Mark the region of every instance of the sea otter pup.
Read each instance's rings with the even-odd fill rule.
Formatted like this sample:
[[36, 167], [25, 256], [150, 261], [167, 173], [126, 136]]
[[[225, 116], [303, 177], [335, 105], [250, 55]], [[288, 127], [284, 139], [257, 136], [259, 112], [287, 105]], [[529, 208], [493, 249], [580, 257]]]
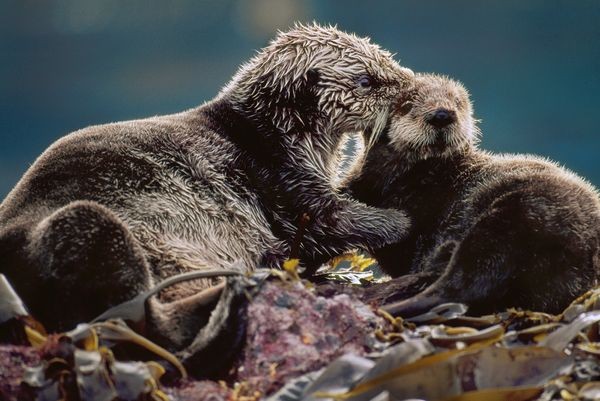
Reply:
[[489, 312], [509, 307], [518, 307], [554, 313], [562, 310], [576, 296], [597, 284], [600, 271], [600, 202], [596, 189], [585, 180], [549, 161], [531, 155], [494, 155], [476, 148], [479, 131], [474, 120], [469, 95], [462, 85], [445, 77], [423, 74], [416, 77], [414, 90], [400, 100], [393, 109], [387, 131], [368, 154], [361, 173], [350, 183], [352, 194], [368, 204], [379, 207], [396, 207], [407, 211], [414, 224], [407, 239], [378, 251], [375, 255], [385, 270], [394, 275], [436, 273], [437, 280], [416, 296], [386, 306], [388, 310], [399, 315], [415, 315], [437, 304], [450, 301], [467, 303], [473, 312]]
[[[375, 138], [386, 122], [390, 104], [413, 79], [412, 71], [399, 66], [388, 52], [362, 38], [328, 27], [299, 25], [280, 35], [239, 70], [215, 99], [199, 107], [178, 114], [90, 127], [73, 133], [57, 141], [40, 156], [0, 206], [0, 272], [7, 275], [36, 316], [51, 329], [67, 328], [78, 321], [92, 318], [111, 305], [127, 300], [162, 278], [191, 269], [241, 266], [248, 271], [260, 263], [276, 265], [288, 255], [300, 215], [307, 212], [311, 221], [304, 231], [300, 258], [310, 262], [356, 247], [376, 248], [403, 238], [408, 224], [404, 213], [394, 210], [380, 210], [355, 201], [334, 191], [330, 183], [331, 162], [343, 132], [362, 131]], [[182, 295], [178, 293], [162, 299], [167, 302]]]

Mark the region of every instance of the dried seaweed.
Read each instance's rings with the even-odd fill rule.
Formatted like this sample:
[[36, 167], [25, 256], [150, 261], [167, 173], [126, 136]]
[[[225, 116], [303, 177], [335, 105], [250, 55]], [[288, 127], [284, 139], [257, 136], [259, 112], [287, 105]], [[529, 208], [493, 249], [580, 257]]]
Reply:
[[[457, 304], [442, 305], [408, 322], [385, 315], [398, 335], [385, 337], [401, 343], [369, 358], [343, 356], [317, 374], [311, 374], [295, 381], [271, 397], [270, 401], [287, 400], [345, 400], [360, 401], [380, 398], [388, 400], [420, 399], [444, 401], [449, 400], [600, 400], [600, 355], [598, 343], [593, 341], [598, 333], [597, 324], [600, 320], [600, 311], [593, 311], [598, 305], [600, 290], [595, 290], [578, 299], [559, 316], [523, 311], [511, 310], [497, 315], [471, 318], [462, 315], [467, 309]], [[446, 325], [460, 321], [462, 326]], [[469, 327], [468, 322], [474, 322], [476, 327]], [[487, 324], [488, 328], [476, 329]]]
[[45, 331], [42, 325], [30, 316], [25, 306], [4, 275], [0, 273], [0, 343], [8, 343], [17, 345], [35, 345], [43, 342]]
[[[8, 340], [36, 346], [42, 361], [27, 368], [19, 396], [22, 400], [87, 399], [223, 399], [253, 401], [269, 397], [269, 401], [322, 400], [389, 400], [420, 399], [444, 401], [457, 400], [538, 400], [543, 401], [600, 399], [600, 288], [586, 293], [558, 315], [512, 309], [488, 316], [468, 316], [466, 306], [459, 304], [441, 305], [424, 314], [407, 320], [396, 318], [362, 303], [350, 293], [321, 295], [312, 285], [305, 285], [296, 272], [299, 263], [293, 260], [286, 263], [286, 269], [268, 277], [267, 271], [258, 271], [257, 278], [235, 288], [247, 295], [249, 327], [243, 347], [227, 382], [182, 380], [173, 388], [159, 388], [165, 366], [172, 365], [185, 378], [185, 371], [176, 357], [132, 330], [122, 321], [114, 320], [81, 325], [73, 331], [59, 335], [47, 336], [30, 317], [14, 291], [4, 290], [0, 299], [1, 325], [9, 321], [18, 322], [22, 330], [20, 339], [14, 336]], [[125, 343], [142, 347], [154, 356], [145, 362], [116, 360], [112, 347]], [[367, 263], [356, 258], [349, 271], [363, 269]], [[11, 348], [13, 354], [24, 353], [29, 347]], [[135, 317], [126, 306], [125, 316]], [[355, 283], [343, 277], [344, 271], [337, 279]], [[346, 257], [342, 263], [352, 264]], [[4, 288], [11, 288], [5, 280]]]
[[376, 260], [358, 252], [352, 252], [335, 257], [318, 270], [312, 280], [328, 280], [355, 285], [360, 285], [370, 283], [379, 283], [387, 281], [391, 278], [384, 274], [382, 270], [378, 267]]
[[27, 368], [24, 374], [20, 399], [27, 400], [103, 400], [142, 400], [165, 401], [169, 399], [159, 388], [159, 380], [165, 369], [155, 362], [117, 361], [109, 347], [102, 346], [96, 330], [89, 326], [82, 326], [72, 332], [48, 338], [47, 342], [43, 345], [42, 362], [38, 365]]

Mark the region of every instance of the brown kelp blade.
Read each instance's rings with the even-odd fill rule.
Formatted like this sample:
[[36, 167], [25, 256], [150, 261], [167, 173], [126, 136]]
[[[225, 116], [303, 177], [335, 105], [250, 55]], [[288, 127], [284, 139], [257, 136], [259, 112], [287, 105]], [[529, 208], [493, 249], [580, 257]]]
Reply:
[[17, 345], [32, 345], [37, 346], [44, 342], [46, 334], [44, 327], [29, 314], [23, 302], [4, 275], [0, 273], [0, 343], [8, 343]]
[[140, 294], [132, 299], [109, 309], [91, 321], [96, 322], [112, 319], [121, 319], [136, 324], [140, 324], [145, 320], [146, 312], [146, 303], [149, 298], [155, 295], [164, 289], [176, 284], [187, 281], [203, 278], [234, 276], [243, 274], [238, 270], [232, 270], [217, 269], [213, 270], [208, 270], [196, 271], [173, 276], [163, 281], [153, 288], [145, 292]]

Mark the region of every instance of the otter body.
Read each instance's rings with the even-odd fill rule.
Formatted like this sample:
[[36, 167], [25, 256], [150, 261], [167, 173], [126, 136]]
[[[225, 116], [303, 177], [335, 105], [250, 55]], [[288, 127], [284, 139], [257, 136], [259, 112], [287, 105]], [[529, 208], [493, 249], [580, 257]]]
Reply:
[[[59, 140], [41, 156], [0, 206], [2, 269], [14, 282], [34, 312], [45, 321], [58, 312], [48, 309], [48, 299], [69, 290], [87, 300], [83, 306], [98, 314], [111, 304], [122, 302], [154, 284], [155, 280], [198, 268], [227, 268], [241, 265], [250, 268], [257, 264], [266, 251], [282, 252], [285, 245], [271, 230], [267, 215], [243, 163], [242, 152], [226, 134], [225, 126], [231, 126], [232, 118], [226, 105], [214, 102], [181, 114], [87, 128]], [[99, 299], [98, 307], [89, 308]], [[106, 297], [116, 297], [107, 304]], [[64, 283], [71, 276], [73, 283]], [[167, 293], [164, 301], [171, 301]]]
[[385, 270], [393, 275], [433, 273], [434, 281], [422, 292], [413, 297], [387, 306], [390, 311], [403, 315], [415, 315], [443, 302], [466, 302], [474, 312], [486, 313], [512, 306], [556, 313], [562, 310], [578, 295], [597, 284], [600, 273], [600, 203], [597, 191], [583, 179], [549, 161], [529, 155], [494, 155], [476, 148], [477, 133], [467, 92], [459, 84], [442, 77], [423, 75], [417, 77], [415, 92], [398, 104], [392, 113], [389, 131], [368, 154], [361, 173], [350, 185], [353, 195], [370, 205], [402, 208], [412, 217], [413, 227], [405, 240], [376, 252], [376, 256]]
[[[260, 263], [276, 266], [288, 255], [300, 216], [306, 212], [312, 219], [305, 231], [300, 257], [312, 263], [352, 247], [377, 247], [400, 239], [408, 224], [404, 213], [372, 208], [336, 193], [330, 183], [330, 165], [344, 130], [358, 130], [377, 135], [385, 122], [390, 103], [412, 78], [412, 72], [400, 67], [389, 54], [364, 39], [330, 28], [299, 26], [281, 35], [243, 67], [214, 100], [183, 113], [140, 120], [90, 127], [64, 137], [49, 148], [29, 170], [0, 206], [0, 271], [9, 277], [34, 314], [51, 328], [62, 328], [95, 316], [108, 307], [131, 298], [160, 278], [191, 269], [236, 267], [248, 271]], [[207, 282], [163, 296], [163, 301], [177, 300], [213, 283]]]

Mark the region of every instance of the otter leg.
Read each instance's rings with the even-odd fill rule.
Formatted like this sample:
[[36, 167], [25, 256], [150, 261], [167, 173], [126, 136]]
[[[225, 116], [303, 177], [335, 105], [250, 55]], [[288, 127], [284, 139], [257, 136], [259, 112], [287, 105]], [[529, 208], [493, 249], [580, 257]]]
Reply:
[[320, 152], [314, 148], [311, 141], [288, 144], [288, 155], [293, 158], [284, 161], [279, 167], [281, 176], [286, 178], [280, 184], [279, 192], [282, 196], [281, 201], [288, 203], [291, 213], [281, 220], [288, 238], [293, 238], [297, 231], [295, 223], [303, 213], [308, 214], [311, 220], [304, 231], [300, 260], [317, 263], [355, 248], [373, 250], [399, 241], [407, 236], [411, 221], [404, 212], [392, 209], [381, 209], [368, 206], [334, 190], [329, 179], [329, 173], [325, 167], [319, 164], [314, 156]]
[[442, 276], [427, 289], [413, 298], [386, 306], [393, 313], [407, 316], [423, 313], [435, 305], [446, 302], [463, 302], [468, 304], [472, 313], [486, 313], [513, 307], [558, 313], [577, 295], [593, 285], [598, 262], [596, 254], [598, 239], [588, 241], [580, 237], [580, 231], [564, 226], [568, 224], [581, 225], [582, 221], [569, 223], [561, 218], [560, 207], [553, 211], [548, 205], [543, 205], [544, 199], [514, 191], [498, 199], [480, 215], [475, 223], [458, 244]]
[[410, 225], [410, 220], [404, 212], [398, 210], [373, 208], [355, 201], [346, 199], [334, 199], [328, 204], [314, 212], [312, 219], [305, 232], [302, 243], [302, 251], [300, 257], [302, 261], [312, 261], [315, 265], [324, 262], [329, 258], [356, 248], [371, 252], [386, 245], [399, 241], [407, 236]]
[[32, 311], [51, 330], [62, 330], [71, 328], [75, 323], [92, 319], [109, 307], [130, 299], [150, 286], [149, 270], [141, 249], [122, 221], [109, 209], [94, 202], [84, 201], [75, 201], [56, 211], [41, 221], [32, 231], [28, 248], [32, 262], [36, 265], [40, 288], [37, 296], [31, 302]]
[[502, 213], [492, 212], [484, 217], [475, 224], [467, 234], [455, 247], [452, 255], [442, 275], [430, 286], [422, 292], [411, 298], [386, 306], [385, 309], [394, 314], [405, 316], [412, 316], [426, 312], [433, 307], [439, 304], [449, 302], [461, 302], [469, 305], [471, 309], [489, 311], [494, 309], [497, 303], [505, 294], [508, 280], [513, 274], [517, 262], [513, 257], [517, 233], [505, 224], [501, 229]]
[[342, 240], [340, 244], [340, 250], [344, 249], [348, 249], [348, 243], [357, 246], [365, 246], [370, 250], [377, 249], [389, 244], [397, 242], [406, 237], [408, 233], [410, 225], [410, 219], [403, 211], [392, 209], [380, 209], [368, 206], [357, 201], [350, 200], [348, 201], [342, 200], [338, 202], [340, 209], [333, 213], [332, 218], [336, 221], [332, 228], [331, 235]]

